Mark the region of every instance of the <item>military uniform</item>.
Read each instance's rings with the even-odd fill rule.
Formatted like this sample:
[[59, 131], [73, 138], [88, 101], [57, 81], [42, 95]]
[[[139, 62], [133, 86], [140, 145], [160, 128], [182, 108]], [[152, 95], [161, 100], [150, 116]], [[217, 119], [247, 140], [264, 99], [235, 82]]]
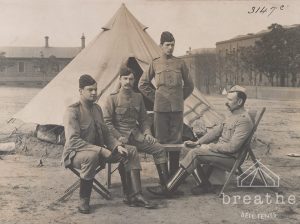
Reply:
[[[253, 124], [251, 119], [243, 107], [239, 109], [233, 111], [230, 116], [228, 116], [222, 124], [216, 127], [201, 138], [197, 141], [201, 144], [208, 144], [208, 147], [204, 149], [200, 146], [197, 147], [190, 150], [185, 157], [180, 163], [182, 167], [186, 169], [187, 172], [192, 173], [197, 166], [200, 161], [201, 164], [210, 163], [218, 164], [229, 167], [232, 167], [238, 152], [238, 151], [250, 134], [253, 128]], [[211, 142], [218, 140], [216, 143], [211, 143]]]
[[[66, 111], [63, 119], [65, 131], [66, 141], [63, 153], [63, 159], [65, 167], [72, 165], [75, 168], [80, 169], [80, 175], [82, 179], [90, 180], [94, 178], [95, 170], [100, 164], [104, 164], [105, 162], [104, 158], [100, 155], [104, 147], [111, 150], [122, 144], [114, 138], [109, 131], [103, 119], [103, 115], [100, 106], [94, 104], [90, 107], [83, 102], [79, 102], [69, 106]], [[141, 169], [138, 155], [134, 146], [130, 148], [127, 148], [128, 152], [128, 156], [126, 160], [124, 160], [124, 165], [126, 170]], [[118, 162], [123, 159], [118, 154], [111, 158], [110, 162]]]
[[136, 146], [138, 150], [149, 154], [153, 155], [155, 163], [158, 164], [167, 163], [167, 158], [163, 146], [158, 143], [150, 144], [144, 140], [146, 134], [151, 135], [150, 125], [146, 111], [142, 95], [131, 90], [121, 88], [120, 90], [108, 96], [105, 107], [103, 109], [104, 115], [104, 119], [108, 127], [115, 138], [118, 139], [121, 137], [128, 139], [128, 144]]
[[[155, 136], [160, 143], [182, 143], [183, 118], [184, 100], [192, 93], [194, 86], [187, 67], [184, 60], [172, 56], [168, 57], [164, 55], [153, 60], [147, 72], [144, 73], [140, 79], [138, 87], [142, 94], [154, 102], [154, 120]], [[179, 155], [176, 151], [175, 154], [170, 155], [170, 164], [173, 160], [178, 164]], [[151, 79], [155, 79], [156, 91], [151, 86]], [[174, 173], [178, 167], [175, 163], [175, 167], [171, 168], [171, 173]]]

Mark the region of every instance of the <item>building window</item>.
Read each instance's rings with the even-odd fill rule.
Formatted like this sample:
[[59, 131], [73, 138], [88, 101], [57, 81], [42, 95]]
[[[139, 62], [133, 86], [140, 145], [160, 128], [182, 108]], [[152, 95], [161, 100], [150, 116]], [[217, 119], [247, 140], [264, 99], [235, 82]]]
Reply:
[[24, 62], [19, 62], [19, 72], [24, 72], [25, 70], [25, 66]]
[[59, 65], [58, 64], [54, 64], [52, 67], [52, 72], [57, 73], [59, 72]]
[[3, 73], [6, 71], [6, 67], [4, 66], [0, 66], [0, 72]]
[[41, 72], [41, 68], [39, 66], [35, 66], [33, 67], [35, 72]]

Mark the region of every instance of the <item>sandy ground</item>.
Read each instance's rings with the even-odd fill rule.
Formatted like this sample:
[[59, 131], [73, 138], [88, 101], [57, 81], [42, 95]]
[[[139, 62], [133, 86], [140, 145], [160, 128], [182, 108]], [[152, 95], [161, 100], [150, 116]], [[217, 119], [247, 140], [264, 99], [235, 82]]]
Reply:
[[[110, 190], [113, 196], [113, 200], [107, 201], [94, 192], [91, 200], [92, 214], [84, 215], [77, 213], [78, 195], [78, 189], [70, 199], [64, 202], [53, 204], [63, 193], [66, 188], [76, 180], [75, 176], [69, 171], [61, 167], [59, 158], [62, 147], [52, 147], [46, 143], [40, 143], [41, 148], [36, 150], [37, 140], [29, 137], [23, 138], [26, 143], [26, 147], [18, 147], [16, 155], [1, 155], [0, 166], [0, 223], [92, 223], [216, 223], [300, 223], [300, 174], [299, 170], [300, 158], [288, 157], [287, 153], [300, 153], [299, 147], [300, 131], [300, 101], [283, 101], [248, 99], [246, 107], [254, 109], [259, 109], [265, 105], [267, 110], [257, 131], [256, 139], [253, 144], [255, 153], [265, 165], [280, 177], [280, 187], [275, 191], [265, 188], [238, 188], [234, 179], [226, 192], [227, 200], [219, 198], [214, 194], [209, 194], [197, 197], [192, 195], [189, 189], [196, 184], [191, 176], [181, 188], [185, 192], [185, 196], [172, 199], [153, 198], [144, 188], [145, 195], [160, 205], [158, 210], [148, 210], [140, 208], [132, 208], [125, 206], [122, 202], [122, 196], [119, 176], [116, 171], [112, 176], [112, 186]], [[2, 123], [23, 106], [33, 96], [37, 93], [39, 89], [14, 89], [0, 87], [0, 94], [1, 109], [0, 122]], [[142, 175], [143, 187], [153, 185], [158, 181], [155, 168], [150, 158], [144, 159], [141, 153], [143, 170]], [[221, 112], [225, 112], [224, 103], [224, 98], [220, 96], [209, 96], [208, 100]], [[249, 205], [240, 200], [234, 203], [234, 196], [242, 197], [246, 195], [252, 199]], [[9, 129], [2, 125], [0, 136], [3, 139], [9, 135]], [[276, 202], [276, 192], [282, 192], [283, 204], [280, 199]], [[272, 203], [268, 204], [265, 198], [266, 193], [271, 195]], [[105, 184], [105, 175], [103, 171], [98, 178]], [[258, 204], [253, 201], [259, 196], [264, 203]], [[246, 161], [245, 168], [251, 165], [250, 161]], [[38, 165], [42, 157], [43, 167]], [[289, 197], [296, 200], [288, 201]]]

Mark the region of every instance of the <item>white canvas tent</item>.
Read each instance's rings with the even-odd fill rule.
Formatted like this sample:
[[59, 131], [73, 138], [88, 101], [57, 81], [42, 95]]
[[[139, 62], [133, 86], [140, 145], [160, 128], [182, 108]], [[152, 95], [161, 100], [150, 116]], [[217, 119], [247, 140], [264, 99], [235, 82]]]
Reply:
[[[138, 63], [140, 70], [145, 70], [150, 62], [156, 57], [160, 56], [160, 48], [146, 32], [147, 27], [140, 23], [128, 10], [123, 3], [120, 8], [107, 24], [102, 27], [103, 31], [91, 41], [85, 49], [84, 49], [73, 59], [71, 63], [67, 66], [18, 113], [13, 117], [26, 122], [30, 122], [44, 125], [49, 124], [62, 125], [62, 120], [63, 114], [67, 106], [77, 101], [79, 96], [78, 89], [78, 79], [83, 74], [90, 74], [97, 80], [99, 93], [101, 96], [99, 101], [100, 105], [104, 98], [118, 86], [118, 71], [121, 65], [130, 58]], [[214, 111], [209, 103], [204, 98], [198, 90], [195, 90], [192, 96], [187, 99], [185, 103], [185, 122], [190, 125], [193, 120], [201, 117], [205, 119], [207, 123], [214, 124], [220, 120], [220, 116]]]

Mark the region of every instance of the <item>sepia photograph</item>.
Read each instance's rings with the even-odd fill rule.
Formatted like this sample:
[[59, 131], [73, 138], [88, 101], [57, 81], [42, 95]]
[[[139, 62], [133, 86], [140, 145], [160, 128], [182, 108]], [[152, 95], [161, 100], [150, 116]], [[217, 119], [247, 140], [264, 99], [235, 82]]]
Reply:
[[0, 224], [91, 224], [96, 223], [127, 224], [219, 224], [260, 223], [265, 224], [300, 223], [300, 2], [294, 0], [0, 0]]

